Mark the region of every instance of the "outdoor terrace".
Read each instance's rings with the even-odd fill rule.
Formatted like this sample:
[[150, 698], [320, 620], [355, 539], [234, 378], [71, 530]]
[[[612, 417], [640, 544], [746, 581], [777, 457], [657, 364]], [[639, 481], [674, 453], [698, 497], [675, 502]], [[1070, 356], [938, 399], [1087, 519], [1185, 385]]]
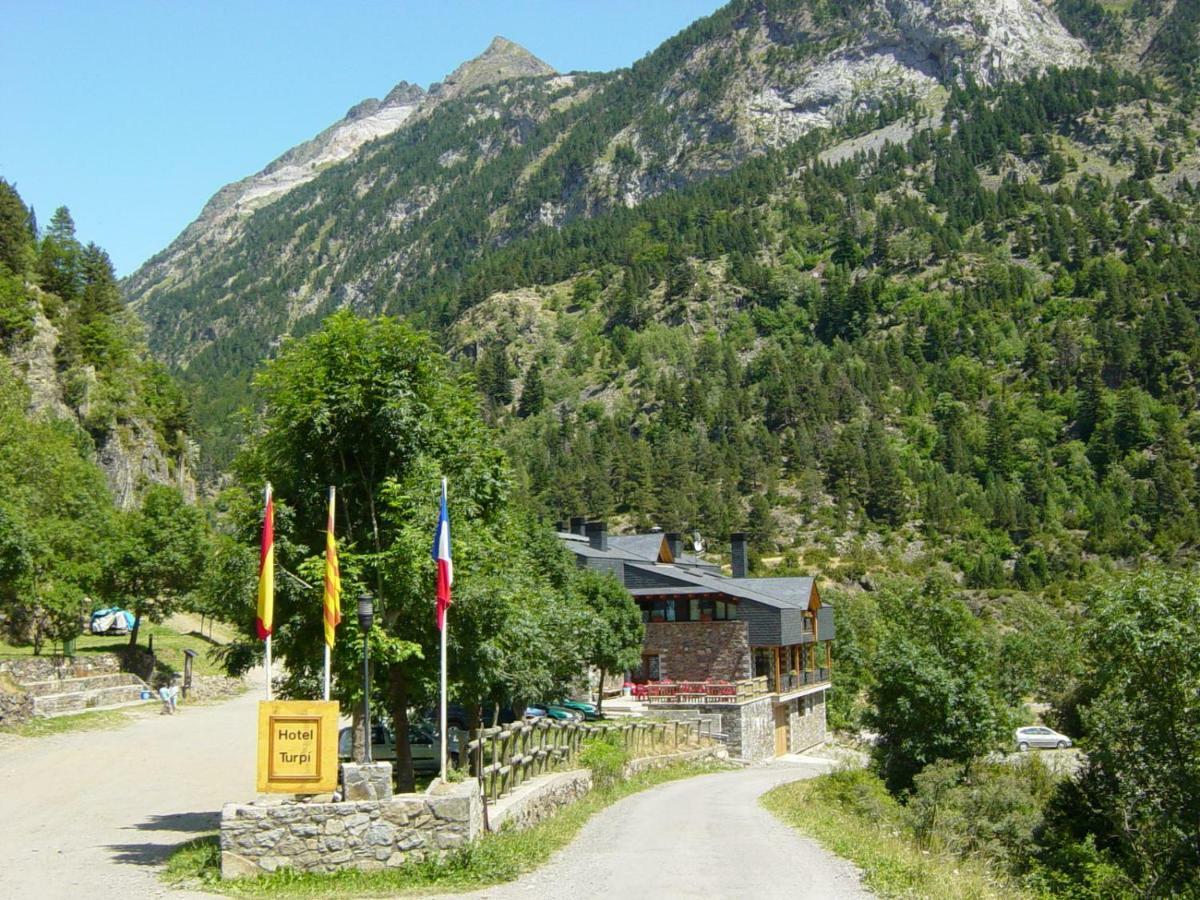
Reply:
[[830, 668], [822, 667], [803, 671], [781, 674], [776, 685], [774, 677], [764, 676], [730, 682], [711, 681], [707, 682], [667, 681], [633, 684], [632, 691], [634, 698], [648, 705], [695, 705], [699, 706], [734, 705], [774, 694], [784, 694], [800, 690], [811, 685], [827, 684], [830, 680]]

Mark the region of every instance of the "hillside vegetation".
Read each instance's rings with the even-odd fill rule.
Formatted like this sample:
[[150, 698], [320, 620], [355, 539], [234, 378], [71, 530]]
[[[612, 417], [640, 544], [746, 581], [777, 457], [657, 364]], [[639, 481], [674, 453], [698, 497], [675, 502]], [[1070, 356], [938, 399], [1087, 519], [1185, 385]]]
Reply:
[[95, 245], [80, 246], [68, 210], [60, 208], [43, 234], [13, 187], [0, 179], [0, 637], [41, 650], [45, 642], [68, 640], [79, 633], [90, 610], [109, 601], [158, 619], [170, 608], [171, 596], [190, 572], [151, 572], [185, 567], [180, 557], [156, 557], [174, 533], [186, 544], [194, 535], [183, 528], [201, 515], [186, 508], [180, 487], [192, 487], [183, 466], [189, 410], [182, 391], [161, 365], [148, 356], [137, 323], [123, 307], [107, 253]]

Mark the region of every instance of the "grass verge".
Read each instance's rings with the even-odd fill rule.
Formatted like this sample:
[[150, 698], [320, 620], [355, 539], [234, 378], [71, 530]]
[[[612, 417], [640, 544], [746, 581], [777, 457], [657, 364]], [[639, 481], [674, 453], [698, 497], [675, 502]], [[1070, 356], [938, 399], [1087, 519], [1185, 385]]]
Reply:
[[[179, 671], [183, 670], [184, 650], [194, 650], [197, 654], [194, 660], [194, 670], [197, 674], [212, 675], [224, 674], [223, 667], [208, 654], [216, 642], [195, 632], [184, 634], [164, 625], [143, 621], [139, 630], [139, 644], [145, 648], [153, 635], [155, 651], [160, 661]], [[76, 654], [82, 656], [94, 653], [119, 652], [128, 646], [128, 638], [111, 636], [84, 634], [78, 637], [76, 644]], [[0, 657], [24, 657], [33, 655], [33, 648], [29, 645], [12, 645], [0, 642]], [[48, 656], [61, 653], [61, 645], [48, 643], [43, 647], [43, 655]]]
[[940, 900], [1007, 900], [1029, 896], [1010, 883], [996, 877], [982, 864], [944, 857], [920, 850], [902, 836], [900, 829], [894, 826], [887, 804], [896, 802], [887, 796], [869, 798], [870, 805], [878, 805], [869, 815], [862, 804], [857, 811], [840, 803], [837, 790], [826, 790], [831, 775], [815, 779], [784, 784], [763, 795], [761, 804], [784, 822], [816, 840], [833, 853], [854, 863], [863, 871], [863, 884], [880, 897]]
[[57, 734], [118, 728], [125, 724], [129, 718], [125, 713], [119, 710], [100, 710], [50, 718], [33, 718], [22, 724], [13, 728], [8, 732], [23, 737], [38, 737]]
[[553, 853], [570, 842], [590, 817], [616, 801], [658, 784], [723, 770], [727, 767], [715, 764], [684, 764], [640, 773], [627, 780], [597, 790], [532, 827], [521, 831], [508, 829], [483, 837], [477, 842], [438, 861], [419, 862], [390, 870], [362, 873], [350, 869], [324, 875], [283, 871], [251, 879], [223, 882], [220, 878], [220, 852], [217, 836], [208, 835], [183, 844], [169, 858], [162, 876], [171, 886], [221, 892], [233, 896], [310, 897], [360, 897], [412, 895], [431, 891], [466, 891], [510, 881], [543, 865]]

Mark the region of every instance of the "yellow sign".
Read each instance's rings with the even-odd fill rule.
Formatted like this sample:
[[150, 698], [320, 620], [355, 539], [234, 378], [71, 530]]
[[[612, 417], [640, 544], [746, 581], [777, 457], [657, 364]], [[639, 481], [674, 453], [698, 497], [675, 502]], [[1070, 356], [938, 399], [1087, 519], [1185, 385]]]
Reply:
[[257, 791], [264, 792], [313, 794], [333, 791], [336, 787], [338, 774], [337, 743], [338, 703], [314, 701], [268, 701], [259, 703]]

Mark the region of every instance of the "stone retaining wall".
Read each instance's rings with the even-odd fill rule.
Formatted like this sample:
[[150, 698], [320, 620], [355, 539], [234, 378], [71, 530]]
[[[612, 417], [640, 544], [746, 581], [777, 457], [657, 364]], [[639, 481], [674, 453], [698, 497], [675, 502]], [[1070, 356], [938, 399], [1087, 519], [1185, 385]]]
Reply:
[[523, 784], [512, 793], [489, 805], [487, 820], [489, 830], [494, 832], [506, 825], [519, 829], [528, 828], [565, 806], [585, 796], [592, 788], [592, 775], [589, 769], [580, 769], [542, 776]]
[[[250, 687], [244, 679], [217, 675], [205, 675], [193, 674], [192, 683], [184, 702], [191, 703], [207, 702], [225, 699], [242, 694]], [[179, 684], [183, 684], [181, 678]]]
[[7, 692], [0, 688], [0, 728], [11, 728], [27, 722], [33, 715], [33, 709], [34, 703], [32, 695], [22, 692]]
[[[251, 877], [285, 868], [305, 872], [328, 872], [346, 868], [368, 871], [394, 867], [447, 853], [477, 839], [484, 832], [482, 795], [475, 780], [437, 785], [427, 793], [398, 795], [388, 800], [331, 803], [275, 802], [249, 805], [229, 803], [222, 810], [220, 837], [223, 879]], [[585, 769], [551, 774], [531, 780], [501, 800], [488, 806], [488, 827], [494, 831], [505, 825], [525, 829], [585, 795], [592, 787], [592, 774]], [[629, 761], [625, 775], [674, 763], [726, 757], [723, 747], [716, 746]]]
[[220, 832], [223, 878], [249, 877], [284, 868], [308, 872], [328, 872], [346, 868], [368, 871], [399, 866], [407, 862], [438, 856], [476, 839], [482, 833], [482, 803], [476, 781], [444, 786], [442, 793], [396, 795], [392, 800], [332, 803], [283, 803], [268, 805], [227, 804], [223, 809]]
[[77, 678], [118, 673], [122, 672], [121, 659], [114, 653], [87, 653], [72, 658], [55, 656], [37, 657], [24, 657], [0, 659], [0, 672], [8, 672], [17, 682], [28, 682], [45, 681], [57, 678]]

